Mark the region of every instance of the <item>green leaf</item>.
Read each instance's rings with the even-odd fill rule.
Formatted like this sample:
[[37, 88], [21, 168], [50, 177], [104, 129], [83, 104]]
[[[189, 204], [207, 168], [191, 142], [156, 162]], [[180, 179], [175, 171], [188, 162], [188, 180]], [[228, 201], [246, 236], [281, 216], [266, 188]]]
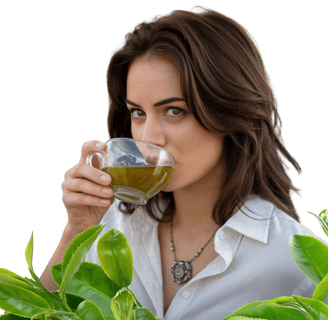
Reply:
[[319, 217], [321, 217], [328, 226], [328, 209], [324, 209], [319, 215]]
[[50, 311], [50, 306], [48, 302], [44, 299], [31, 291], [24, 288], [8, 284], [2, 283], [0, 285], [0, 308], [8, 312], [21, 316], [30, 318], [36, 314], [46, 311]]
[[246, 319], [253, 320], [267, 320], [269, 319], [259, 318], [253, 318], [241, 316], [238, 316], [230, 318], [230, 320], [242, 320]]
[[[73, 311], [75, 311], [81, 302], [82, 303], [85, 299], [85, 298], [80, 296], [77, 294], [67, 293], [66, 291], [67, 303], [72, 310]], [[52, 291], [52, 293], [58, 297], [59, 297], [59, 292], [57, 291]]]
[[0, 284], [7, 284], [23, 288], [32, 292], [36, 294], [46, 300], [49, 304], [52, 309], [59, 310], [63, 310], [63, 308], [55, 301], [46, 294], [39, 288], [22, 281], [17, 278], [13, 278], [10, 273], [0, 273]]
[[145, 307], [143, 307], [139, 309], [135, 309], [134, 312], [135, 312], [133, 320], [157, 320], [157, 319], [149, 309]]
[[[60, 288], [62, 281], [63, 276], [62, 267], [62, 263], [60, 263], [53, 265], [51, 268], [51, 273], [54, 281]], [[81, 269], [83, 262], [80, 267]]]
[[326, 274], [326, 275], [322, 280], [316, 287], [313, 293], [312, 298], [320, 301], [324, 301], [325, 299], [328, 295], [328, 274]]
[[25, 251], [25, 255], [27, 263], [30, 268], [32, 268], [32, 264], [33, 250], [33, 231], [32, 234]]
[[28, 283], [26, 283], [24, 278], [17, 274], [16, 274], [10, 270], [4, 269], [5, 268], [0, 268], [0, 284], [3, 283], [22, 288], [29, 290], [34, 293], [41, 297], [49, 303], [51, 309], [60, 310], [64, 310], [59, 304], [41, 290], [40, 288], [33, 285], [33, 286]]
[[281, 306], [275, 303], [269, 303], [266, 301], [257, 301], [246, 305], [235, 311], [231, 314], [222, 320], [230, 320], [234, 317], [239, 316], [268, 319], [271, 320], [279, 320], [283, 319], [294, 320], [307, 320], [307, 317], [300, 311], [296, 309], [288, 307]]
[[318, 219], [321, 226], [326, 235], [328, 236], [328, 215], [326, 214], [327, 210], [328, 209], [324, 210], [318, 216], [312, 212], [306, 211], [316, 217]]
[[133, 296], [129, 291], [128, 289], [124, 288], [122, 288], [115, 296], [112, 300], [111, 307], [113, 313], [115, 317], [115, 319], [120, 320], [130, 320], [131, 314], [132, 314], [133, 302]]
[[32, 263], [33, 257], [33, 231], [30, 239], [27, 245], [25, 252], [26, 261], [28, 265], [29, 270], [34, 280], [42, 287], [42, 285], [39, 279], [34, 272]]
[[25, 278], [26, 283], [31, 285], [37, 288], [40, 288], [39, 282], [38, 284], [34, 279], [32, 279], [25, 277], [24, 280]]
[[50, 317], [50, 319], [54, 319], [71, 320], [82, 320], [78, 315], [72, 312], [58, 311], [56, 311], [52, 310], [52, 312], [47, 314], [47, 317]]
[[100, 225], [96, 225], [85, 230], [79, 234], [75, 237], [67, 248], [64, 255], [62, 265], [63, 270], [63, 274], [65, 274], [67, 268], [73, 256], [76, 251], [81, 245], [82, 243], [86, 242], [89, 238], [93, 238], [95, 234], [97, 234], [96, 238], [107, 223]]
[[293, 295], [293, 297], [307, 312], [314, 319], [320, 320], [323, 319], [328, 319], [328, 306], [323, 302], [313, 299], [303, 297], [299, 296]]
[[6, 275], [23, 282], [29, 285], [32, 285], [33, 283], [34, 282], [30, 279], [24, 278], [20, 276], [9, 270], [2, 268], [0, 268], [0, 275], [6, 276]]
[[37, 289], [24, 281], [20, 280], [25, 278], [14, 277], [13, 278], [12, 273], [1, 272], [0, 270], [0, 284], [3, 283], [21, 287], [26, 289], [29, 290], [35, 290]]
[[85, 300], [79, 306], [76, 311], [76, 314], [83, 320], [88, 320], [92, 319], [99, 320], [105, 320], [105, 319], [97, 305], [91, 301]]
[[[58, 310], [62, 310], [66, 307], [65, 306], [62, 301], [58, 299], [50, 292], [44, 287], [40, 280], [35, 273], [33, 269], [32, 261], [33, 259], [33, 231], [32, 234], [25, 251], [25, 255], [29, 270], [34, 280], [35, 280], [34, 287], [36, 287], [42, 291], [42, 294], [39, 290], [37, 291], [33, 291], [36, 293], [47, 301], [53, 309]], [[33, 284], [33, 280], [28, 280], [29, 284]]]
[[[33, 256], [34, 238], [34, 230], [32, 230], [31, 235], [28, 241], [24, 252], [25, 260], [27, 264], [28, 269], [32, 277], [33, 277], [40, 288], [43, 287], [43, 286], [39, 278], [35, 273], [33, 269]], [[47, 291], [45, 287], [44, 289], [46, 291]]]
[[272, 299], [264, 301], [267, 303], [273, 303], [278, 304], [282, 306], [289, 307], [291, 307], [298, 310], [303, 311], [305, 310], [295, 301], [293, 297], [283, 296], [281, 297], [279, 297]]
[[102, 230], [106, 224], [101, 225], [92, 227], [84, 231], [74, 238], [72, 242], [66, 250], [64, 257], [67, 264], [68, 258], [70, 258], [68, 265], [64, 267], [64, 259], [62, 264], [63, 272], [63, 277], [62, 284], [59, 291], [59, 295], [63, 298], [69, 281], [70, 281], [78, 270], [83, 261], [83, 259]]
[[62, 263], [60, 263], [53, 265], [51, 268], [51, 272], [54, 282], [60, 287], [62, 282], [62, 278], [63, 274], [62, 269]]
[[0, 320], [16, 320], [27, 319], [24, 317], [22, 317], [9, 313], [1, 316], [0, 315]]
[[[86, 299], [95, 303], [100, 309], [105, 318], [114, 319], [114, 316], [110, 308], [111, 300], [121, 288], [108, 278], [100, 265], [83, 261], [78, 271], [70, 281], [67, 287], [66, 292], [74, 293], [84, 297]], [[61, 286], [62, 272], [61, 264], [57, 264], [51, 268], [51, 272], [56, 283]]]
[[131, 284], [133, 276], [133, 263], [132, 252], [127, 240], [122, 232], [112, 229], [102, 235], [98, 242], [97, 248], [97, 252], [99, 260], [104, 271], [111, 280], [115, 282], [118, 286], [123, 287], [127, 287]]
[[[107, 276], [100, 265], [93, 263], [84, 261], [80, 266], [79, 271], [75, 274], [73, 278], [69, 284], [67, 289], [69, 292], [76, 293], [83, 291], [88, 292], [94, 290], [96, 294], [98, 292], [112, 299], [121, 288], [117, 285], [109, 278]], [[53, 276], [55, 282], [60, 286], [62, 277], [61, 262], [51, 268], [51, 272]]]
[[328, 247], [316, 238], [310, 236], [298, 235], [294, 235], [290, 236], [289, 244], [291, 255], [294, 261], [298, 266], [303, 273], [317, 286], [328, 272]]

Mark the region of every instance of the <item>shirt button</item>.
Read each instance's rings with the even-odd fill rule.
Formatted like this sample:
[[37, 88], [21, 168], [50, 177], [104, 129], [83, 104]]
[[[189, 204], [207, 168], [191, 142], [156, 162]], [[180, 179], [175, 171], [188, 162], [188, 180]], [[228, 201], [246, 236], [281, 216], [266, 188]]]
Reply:
[[219, 239], [223, 240], [225, 237], [225, 232], [224, 231], [220, 231], [219, 234]]
[[182, 294], [184, 298], [188, 298], [189, 296], [189, 292], [188, 291], [184, 291], [183, 294]]

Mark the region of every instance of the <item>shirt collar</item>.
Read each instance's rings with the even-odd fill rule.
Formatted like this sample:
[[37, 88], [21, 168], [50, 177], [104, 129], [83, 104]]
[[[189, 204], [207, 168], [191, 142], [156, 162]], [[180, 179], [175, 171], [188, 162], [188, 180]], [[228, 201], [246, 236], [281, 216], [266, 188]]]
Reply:
[[252, 195], [248, 197], [248, 198], [244, 204], [224, 225], [221, 230], [225, 228], [229, 228], [243, 235], [266, 244], [267, 243], [270, 220], [274, 209], [274, 205], [270, 202], [260, 198], [260, 197]]
[[[267, 243], [270, 220], [273, 212], [274, 206], [272, 203], [253, 195], [250, 195], [244, 204], [222, 227], [218, 229], [218, 232], [227, 228], [231, 229], [238, 233], [248, 237], [266, 244]], [[150, 217], [147, 212], [145, 206], [139, 206], [132, 215], [130, 222], [131, 223], [132, 237], [137, 240], [133, 235], [146, 233], [149, 228], [153, 228], [157, 222]], [[159, 204], [162, 211], [166, 208], [170, 201], [166, 199], [165, 201], [161, 200]], [[153, 209], [156, 216], [160, 218], [164, 215], [160, 212], [154, 204]]]

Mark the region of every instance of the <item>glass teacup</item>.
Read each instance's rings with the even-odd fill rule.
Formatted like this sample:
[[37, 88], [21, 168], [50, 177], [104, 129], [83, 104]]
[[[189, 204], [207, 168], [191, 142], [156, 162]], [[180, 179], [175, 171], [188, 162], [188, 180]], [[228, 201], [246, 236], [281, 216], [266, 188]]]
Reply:
[[169, 180], [175, 165], [174, 157], [164, 149], [146, 142], [127, 138], [115, 138], [108, 140], [105, 144], [105, 150], [102, 152], [94, 152], [87, 155], [86, 163], [92, 167], [92, 159], [94, 155], [97, 155], [100, 162], [100, 169], [110, 175], [112, 179], [110, 186], [114, 192], [113, 198], [116, 198], [125, 202], [137, 205], [143, 205], [147, 203], [148, 199], [159, 193]]

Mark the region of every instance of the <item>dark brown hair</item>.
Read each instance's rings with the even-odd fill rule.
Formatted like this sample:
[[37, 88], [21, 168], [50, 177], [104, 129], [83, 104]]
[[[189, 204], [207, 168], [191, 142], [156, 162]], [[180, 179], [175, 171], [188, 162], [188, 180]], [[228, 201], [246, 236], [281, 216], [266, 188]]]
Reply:
[[[126, 104], [126, 82], [129, 66], [134, 59], [141, 56], [162, 57], [170, 59], [176, 66], [179, 72], [183, 97], [196, 120], [207, 131], [225, 135], [223, 154], [226, 156], [227, 170], [220, 195], [215, 203], [212, 213], [213, 219], [221, 226], [235, 213], [240, 209], [250, 194], [254, 194], [270, 202], [299, 222], [301, 222], [292, 202], [290, 194], [291, 190], [299, 192], [293, 185], [285, 170], [286, 166], [278, 153], [279, 151], [296, 169], [300, 173], [301, 169], [296, 160], [288, 153], [281, 140], [281, 120], [277, 111], [276, 102], [261, 56], [247, 31], [235, 21], [215, 11], [201, 7], [202, 11], [198, 13], [176, 10], [165, 16], [155, 18], [152, 22], [139, 24], [133, 31], [127, 34], [123, 47], [115, 52], [108, 67], [107, 81], [110, 103], [108, 118], [108, 128], [110, 137], [131, 137], [131, 121]], [[147, 212], [154, 220], [167, 222], [174, 211], [173, 192], [161, 192], [146, 203]], [[154, 214], [152, 208], [155, 202], [158, 208], [159, 196], [171, 200], [161, 220]], [[137, 207], [126, 203], [121, 203], [119, 209], [125, 213], [132, 213]]]

